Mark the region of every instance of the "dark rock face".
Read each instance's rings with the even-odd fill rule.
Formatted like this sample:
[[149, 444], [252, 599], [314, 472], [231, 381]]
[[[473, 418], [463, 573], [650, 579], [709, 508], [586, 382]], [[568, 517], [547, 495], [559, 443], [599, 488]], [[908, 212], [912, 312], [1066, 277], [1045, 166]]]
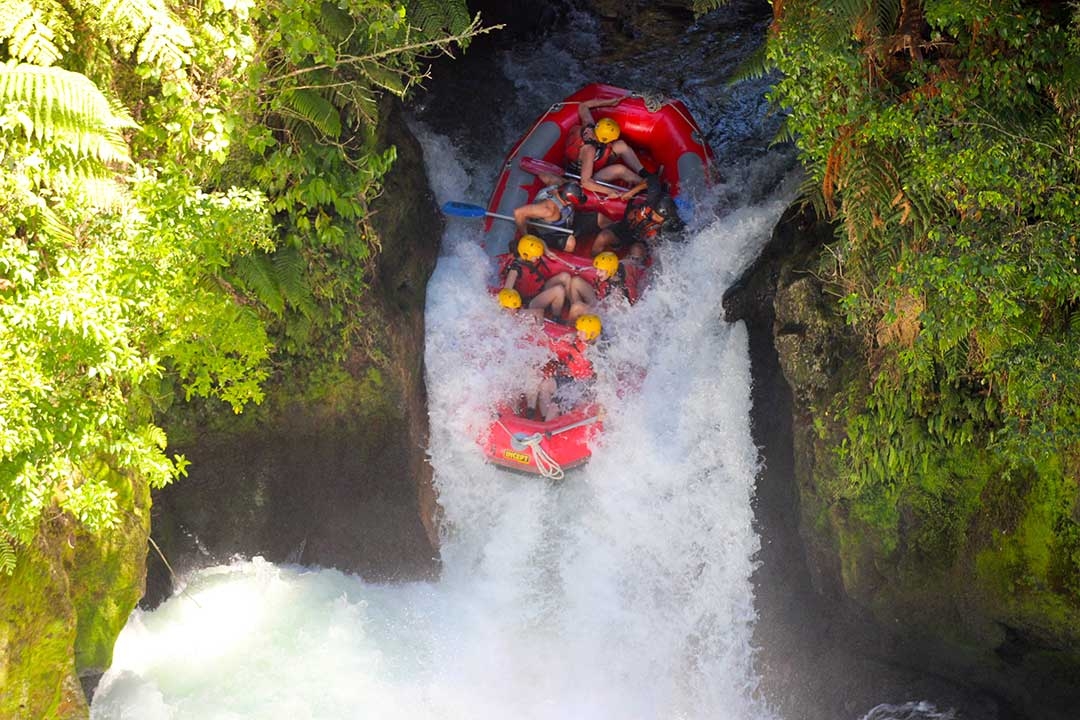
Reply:
[[[810, 418], [788, 384], [793, 377], [821, 390], [836, 382], [830, 374], [832, 359], [849, 351], [841, 325], [829, 316], [816, 282], [801, 270], [832, 235], [832, 229], [795, 207], [784, 215], [758, 260], [727, 293], [724, 304], [728, 321], [743, 320], [748, 325], [753, 377], [752, 431], [766, 463], [756, 487], [755, 519], [762, 538], [761, 565], [754, 578], [759, 618], [755, 630], [762, 694], [784, 717], [811, 720], [858, 718], [880, 703], [930, 699], [942, 708], [954, 707], [970, 720], [1002, 720], [1015, 717], [1007, 707], [988, 694], [965, 687], [965, 683], [927, 675], [924, 668], [904, 665], [894, 652], [894, 638], [873, 623], [867, 614], [844, 597], [837, 561], [820, 539], [800, 535], [801, 495], [797, 482], [812, 474], [813, 454], [807, 454], [805, 435], [810, 429]], [[813, 361], [796, 360], [777, 350], [793, 342], [822, 351]]]
[[[426, 460], [427, 412], [423, 380], [424, 306], [427, 280], [434, 267], [442, 225], [424, 175], [422, 151], [402, 119], [399, 102], [384, 100], [381, 145], [396, 145], [399, 158], [384, 181], [384, 193], [373, 205], [372, 223], [381, 242], [364, 315], [375, 351], [358, 348], [345, 364], [349, 388], [325, 403], [292, 406], [252, 428], [228, 437], [204, 437], [182, 449], [192, 463], [190, 476], [155, 494], [153, 535], [176, 572], [230, 560], [233, 555], [260, 555], [272, 561], [335, 567], [374, 580], [429, 578], [438, 568], [431, 469]], [[153, 605], [171, 592], [169, 570], [151, 553], [146, 604]]]

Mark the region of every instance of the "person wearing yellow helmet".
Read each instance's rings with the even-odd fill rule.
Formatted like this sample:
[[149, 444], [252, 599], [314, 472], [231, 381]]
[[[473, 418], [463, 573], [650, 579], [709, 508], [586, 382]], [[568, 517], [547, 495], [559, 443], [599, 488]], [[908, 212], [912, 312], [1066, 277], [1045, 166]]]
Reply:
[[545, 307], [527, 307], [523, 306], [522, 299], [519, 293], [513, 288], [503, 288], [498, 291], [496, 296], [500, 306], [510, 313], [528, 318], [539, 324], [543, 324], [545, 320]]
[[568, 319], [573, 321], [588, 313], [594, 312], [599, 302], [610, 296], [620, 295], [633, 305], [638, 296], [637, 290], [638, 270], [636, 266], [625, 266], [615, 253], [609, 251], [598, 254], [593, 261], [594, 272], [581, 272], [573, 277], [568, 287], [569, 306]]
[[592, 314], [586, 314], [578, 318], [575, 323], [575, 328], [578, 333], [579, 338], [587, 342], [595, 341], [600, 335], [602, 330], [602, 322], [598, 315]]
[[556, 399], [556, 393], [565, 390], [569, 384], [578, 384], [580, 392], [587, 393], [591, 382], [595, 377], [595, 370], [587, 355], [590, 345], [600, 337], [602, 330], [602, 321], [596, 314], [584, 314], [575, 321], [575, 334], [563, 336], [551, 342], [551, 349], [555, 356], [543, 369], [542, 378], [536, 393], [536, 404], [543, 421], [548, 422], [558, 416], [560, 409]]
[[498, 300], [500, 305], [505, 309], [512, 310], [516, 310], [521, 308], [522, 302], [520, 294], [514, 288], [502, 288], [498, 293]]
[[613, 117], [604, 117], [597, 121], [592, 114], [592, 109], [617, 105], [624, 98], [620, 97], [584, 101], [578, 104], [579, 124], [567, 131], [565, 145], [566, 166], [568, 171], [578, 174], [583, 188], [611, 198], [628, 199], [632, 194], [601, 185], [596, 181], [609, 182], [622, 182], [633, 186], [640, 180], [654, 175], [645, 170], [636, 152], [621, 136], [622, 129]]
[[619, 268], [619, 258], [612, 252], [602, 252], [595, 256], [592, 263], [594, 268], [605, 277], [609, 278], [615, 275]]
[[518, 294], [522, 303], [530, 310], [538, 310], [540, 317], [549, 310], [554, 318], [561, 317], [567, 297], [567, 285], [562, 279], [554, 280], [555, 270], [548, 261], [556, 259], [540, 238], [534, 235], [526, 234], [511, 244], [511, 253], [504, 257], [500, 270], [503, 289], [514, 289]]

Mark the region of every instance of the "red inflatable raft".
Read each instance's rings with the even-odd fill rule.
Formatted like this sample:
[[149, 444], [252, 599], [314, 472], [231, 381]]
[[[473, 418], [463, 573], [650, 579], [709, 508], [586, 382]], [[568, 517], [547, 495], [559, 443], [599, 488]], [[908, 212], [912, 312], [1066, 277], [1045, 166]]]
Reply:
[[[539, 166], [565, 168], [565, 138], [568, 130], [579, 124], [578, 103], [594, 99], [624, 98], [616, 105], [591, 109], [594, 118], [613, 117], [621, 128], [620, 138], [632, 145], [646, 169], [658, 173], [680, 206], [680, 216], [687, 212], [689, 201], [704, 194], [711, 172], [713, 156], [702, 132], [681, 101], [643, 95], [607, 85], [591, 84], [552, 106], [520, 138], [507, 155], [487, 209], [495, 215], [512, 216], [514, 209], [531, 202], [544, 184], [533, 171]], [[567, 470], [585, 464], [591, 456], [590, 442], [602, 429], [602, 409], [593, 402], [583, 402], [549, 422], [523, 418], [524, 402], [507, 402], [496, 407], [496, 417], [480, 442], [487, 461], [517, 471], [557, 479]], [[483, 247], [493, 257], [504, 255], [515, 236], [514, 224], [489, 218], [484, 227]], [[575, 255], [556, 251], [557, 256], [580, 273], [591, 273], [590, 238], [578, 244]], [[578, 212], [596, 210], [617, 221], [625, 210], [625, 201], [594, 199]], [[546, 321], [546, 330], [552, 337], [572, 329]], [[640, 277], [634, 275], [635, 292], [640, 291]]]
[[[612, 117], [620, 126], [620, 137], [633, 147], [646, 169], [659, 173], [680, 205], [680, 215], [684, 214], [694, 198], [702, 196], [709, 181], [714, 156], [701, 130], [682, 101], [650, 96], [607, 85], [591, 84], [550, 107], [515, 144], [507, 155], [487, 208], [489, 212], [501, 215], [512, 215], [515, 208], [529, 203], [543, 186], [542, 181], [527, 169], [533, 160], [565, 168], [565, 142], [567, 131], [579, 124], [578, 105], [582, 102], [595, 99], [624, 98], [616, 105], [591, 109], [591, 113], [597, 121], [605, 117]], [[515, 235], [514, 224], [488, 218], [485, 223], [484, 247], [491, 256], [506, 252]], [[615, 219], [621, 218], [626, 204], [616, 200], [594, 201], [582, 210], [597, 210]], [[588, 247], [585, 243], [577, 251], [588, 256]]]
[[[541, 475], [553, 479], [560, 479], [564, 471], [584, 464], [591, 455], [588, 443], [595, 434], [602, 430], [601, 410], [595, 403], [584, 401], [551, 421], [523, 417], [524, 403], [523, 397], [516, 403], [502, 403], [496, 409], [496, 417], [481, 443], [487, 459], [491, 462], [517, 471]], [[546, 337], [552, 339], [575, 332], [571, 327], [545, 320], [543, 329]]]

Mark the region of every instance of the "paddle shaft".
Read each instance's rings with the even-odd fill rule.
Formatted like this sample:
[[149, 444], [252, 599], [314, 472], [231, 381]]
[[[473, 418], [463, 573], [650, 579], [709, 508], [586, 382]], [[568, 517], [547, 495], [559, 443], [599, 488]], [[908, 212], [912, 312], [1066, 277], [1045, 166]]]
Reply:
[[[529, 157], [526, 157], [522, 159], [522, 168], [535, 174], [539, 172], [545, 172], [554, 175], [559, 175], [571, 179], [580, 180], [580, 175], [567, 171], [555, 164]], [[627, 189], [616, 184], [596, 180], [594, 177], [593, 181], [602, 186], [612, 189], [621, 190]], [[534, 169], [529, 169], [530, 164]]]
[[[568, 234], [573, 234], [573, 230], [528, 219], [527, 224], [542, 229]], [[498, 219], [506, 220], [512, 222], [516, 222], [515, 217], [488, 211], [485, 215]]]

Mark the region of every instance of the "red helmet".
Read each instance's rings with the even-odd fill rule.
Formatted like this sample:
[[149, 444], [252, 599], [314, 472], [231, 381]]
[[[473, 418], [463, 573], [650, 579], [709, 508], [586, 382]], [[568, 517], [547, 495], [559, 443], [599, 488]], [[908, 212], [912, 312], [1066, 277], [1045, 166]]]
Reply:
[[578, 206], [584, 204], [587, 199], [586, 194], [579, 182], [573, 181], [568, 181], [561, 184], [556, 191], [561, 200], [566, 204], [573, 206]]

